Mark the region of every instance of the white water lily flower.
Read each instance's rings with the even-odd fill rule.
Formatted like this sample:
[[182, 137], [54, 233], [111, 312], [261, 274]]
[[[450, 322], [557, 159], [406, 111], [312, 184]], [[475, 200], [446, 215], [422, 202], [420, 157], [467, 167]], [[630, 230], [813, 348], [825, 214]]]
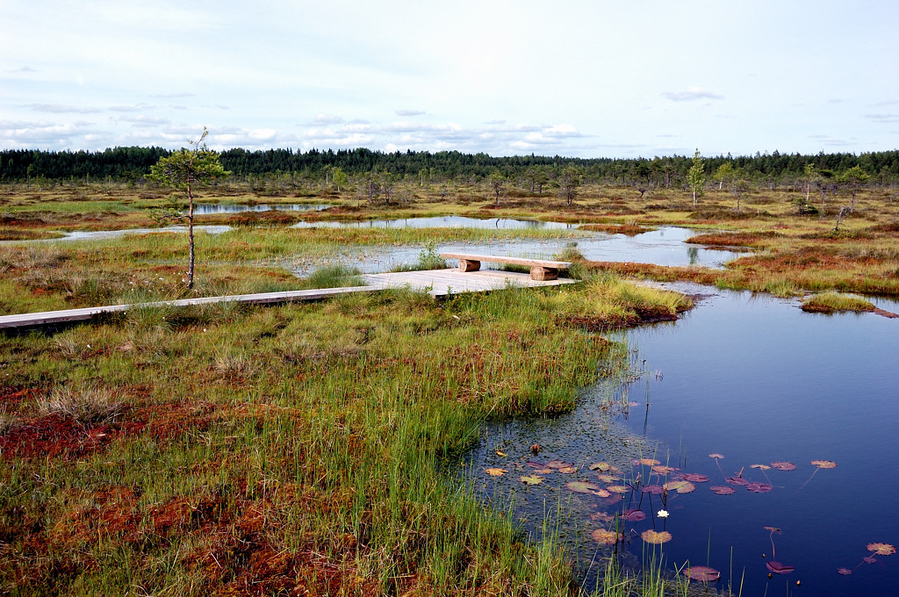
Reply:
[[666, 518], [669, 516], [669, 512], [666, 510], [662, 509], [657, 512], [657, 516], [660, 518]]

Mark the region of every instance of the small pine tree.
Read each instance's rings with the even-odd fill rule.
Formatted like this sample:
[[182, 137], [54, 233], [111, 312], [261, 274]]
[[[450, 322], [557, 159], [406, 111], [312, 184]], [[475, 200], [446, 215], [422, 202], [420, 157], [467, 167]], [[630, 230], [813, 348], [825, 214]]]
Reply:
[[692, 189], [693, 206], [696, 206], [698, 198], [701, 198], [704, 194], [705, 175], [704, 170], [704, 160], [700, 157], [700, 153], [697, 148], [693, 157], [693, 163], [688, 174], [688, 181]]
[[188, 223], [189, 253], [187, 280], [187, 288], [193, 288], [194, 278], [195, 252], [193, 227], [194, 213], [194, 191], [195, 185], [207, 183], [218, 177], [223, 177], [229, 174], [220, 164], [218, 154], [206, 148], [204, 141], [208, 134], [205, 127], [202, 136], [195, 141], [189, 141], [192, 149], [182, 149], [160, 159], [158, 163], [152, 166], [149, 179], [162, 184], [173, 187], [184, 192], [188, 200], [188, 212], [186, 219]]

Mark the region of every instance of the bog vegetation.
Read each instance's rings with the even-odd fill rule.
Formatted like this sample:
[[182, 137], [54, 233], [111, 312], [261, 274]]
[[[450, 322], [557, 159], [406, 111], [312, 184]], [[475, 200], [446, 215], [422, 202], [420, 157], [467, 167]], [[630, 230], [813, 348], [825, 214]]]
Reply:
[[[231, 174], [199, 190], [198, 203], [328, 204], [330, 209], [312, 212], [267, 211], [195, 216], [197, 224], [229, 224], [225, 233], [196, 235], [197, 278], [192, 290], [185, 285], [186, 239], [179, 234], [134, 234], [111, 240], [32, 242], [69, 232], [161, 226], [159, 213], [182, 208], [181, 198], [143, 179], [150, 166], [168, 154], [158, 149], [121, 148], [98, 154], [1, 153], [0, 222], [0, 243], [0, 314], [188, 296], [234, 294], [344, 284], [355, 272], [335, 267], [299, 281], [298, 264], [382, 246], [410, 245], [432, 260], [436, 244], [504, 238], [579, 238], [580, 230], [507, 230], [290, 227], [297, 222], [445, 215], [533, 218], [584, 224], [583, 228], [628, 233], [674, 224], [700, 229], [693, 242], [748, 251], [722, 269], [589, 262], [568, 251], [583, 282], [560, 290], [508, 290], [487, 295], [460, 295], [440, 303], [413, 292], [364, 293], [319, 303], [261, 308], [222, 305], [188, 309], [142, 308], [83, 325], [0, 335], [0, 592], [15, 594], [577, 594], [566, 557], [549, 538], [536, 545], [516, 530], [515, 521], [477, 504], [460, 484], [442, 472], [447, 459], [463, 452], [476, 439], [480, 422], [490, 418], [552, 415], [573, 408], [579, 388], [627, 367], [627, 355], [602, 335], [608, 329], [675, 316], [690, 306], [689, 298], [635, 284], [630, 278], [678, 279], [789, 296], [830, 292], [816, 302], [840, 309], [869, 307], [835, 301], [833, 293], [899, 295], [899, 213], [896, 152], [858, 156], [768, 156], [706, 159], [704, 187], [695, 202], [686, 177], [694, 159], [594, 161], [427, 154], [227, 152], [219, 157]], [[607, 594], [627, 594], [635, 581], [611, 574]], [[651, 575], [643, 590], [650, 595], [666, 582]], [[67, 162], [66, 174], [56, 175], [50, 165]], [[560, 179], [562, 161], [577, 173]], [[766, 173], [766, 163], [787, 165]]]

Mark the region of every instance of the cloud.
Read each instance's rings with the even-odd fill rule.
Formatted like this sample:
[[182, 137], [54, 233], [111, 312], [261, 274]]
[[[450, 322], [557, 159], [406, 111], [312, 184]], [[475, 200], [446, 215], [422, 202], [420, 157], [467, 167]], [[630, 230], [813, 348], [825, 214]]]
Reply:
[[9, 71], [9, 72], [16, 73], [35, 73], [39, 72], [39, 71], [27, 65], [20, 68]]
[[85, 107], [62, 104], [53, 104], [34, 103], [23, 106], [37, 112], [56, 113], [96, 113], [104, 111], [100, 108], [94, 107]]
[[125, 105], [111, 106], [107, 109], [114, 112], [135, 112], [147, 109], [151, 109], [155, 107], [147, 104], [136, 104], [138, 105], [129, 106]]
[[117, 118], [116, 121], [129, 123], [134, 127], [141, 127], [146, 128], [170, 125], [170, 122], [167, 118], [143, 115], [138, 116], [128, 116]]
[[174, 92], [176, 93], [162, 94], [154, 94], [150, 97], [163, 98], [178, 98], [193, 97], [196, 95], [190, 92]]
[[406, 117], [425, 115], [426, 111], [405, 109], [402, 109], [395, 112], [397, 116]]
[[345, 121], [342, 117], [334, 115], [319, 113], [313, 120], [307, 123], [308, 126], [325, 126], [345, 123]]
[[869, 119], [881, 124], [892, 124], [899, 123], [899, 114], [893, 113], [868, 113], [870, 114], [865, 114], [865, 118]]
[[702, 99], [720, 100], [724, 99], [724, 96], [698, 87], [688, 87], [686, 90], [678, 92], [663, 92], [661, 95], [667, 99], [678, 102], [704, 100]]
[[[5, 120], [0, 122], [0, 146], [11, 148], [32, 148], [37, 147], [59, 149], [70, 147], [85, 147], [85, 137], [98, 134], [92, 123], [86, 122], [67, 123], [63, 124], [49, 122], [11, 121]], [[109, 146], [109, 143], [102, 143], [103, 146]]]

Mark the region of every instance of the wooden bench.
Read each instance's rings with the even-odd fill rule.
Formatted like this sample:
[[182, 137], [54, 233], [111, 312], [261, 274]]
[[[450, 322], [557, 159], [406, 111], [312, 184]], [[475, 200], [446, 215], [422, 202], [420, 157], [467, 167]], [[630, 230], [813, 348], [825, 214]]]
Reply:
[[554, 280], [558, 278], [559, 270], [571, 268], [570, 262], [498, 256], [448, 253], [441, 253], [442, 258], [459, 259], [459, 269], [464, 272], [480, 270], [480, 262], [487, 262], [526, 266], [530, 268], [530, 278], [536, 281]]

